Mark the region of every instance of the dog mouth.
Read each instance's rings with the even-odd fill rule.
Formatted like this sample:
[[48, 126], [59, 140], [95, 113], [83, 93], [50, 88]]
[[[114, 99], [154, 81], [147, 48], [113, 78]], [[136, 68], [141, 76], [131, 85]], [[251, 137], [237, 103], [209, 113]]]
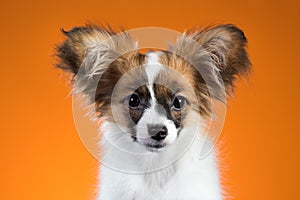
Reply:
[[146, 148], [147, 151], [153, 152], [157, 152], [162, 150], [165, 149], [168, 143], [165, 141], [156, 141], [150, 138], [139, 138], [135, 136], [133, 139], [133, 141], [138, 143]]
[[156, 152], [162, 150], [166, 145], [166, 143], [146, 143], [148, 144], [144, 144], [147, 150], [151, 151], [152, 152]]

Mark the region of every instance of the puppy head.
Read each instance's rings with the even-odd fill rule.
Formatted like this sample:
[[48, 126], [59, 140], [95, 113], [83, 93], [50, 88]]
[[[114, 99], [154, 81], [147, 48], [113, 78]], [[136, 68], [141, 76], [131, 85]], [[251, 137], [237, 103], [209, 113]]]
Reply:
[[190, 31], [180, 37], [175, 45], [164, 51], [154, 51], [143, 54], [138, 51], [136, 45], [125, 32], [118, 33], [110, 28], [91, 26], [77, 27], [68, 32], [64, 32], [67, 38], [62, 44], [57, 47], [57, 54], [60, 60], [57, 66], [63, 70], [71, 73], [75, 92], [81, 93], [86, 96], [90, 104], [94, 105], [99, 118], [121, 127], [122, 135], [128, 137], [133, 142], [150, 151], [159, 151], [175, 142], [177, 138], [183, 137], [180, 131], [199, 122], [195, 121], [208, 119], [212, 113], [211, 106], [211, 97], [220, 100], [224, 98], [223, 88], [229, 95], [233, 90], [234, 82], [237, 76], [247, 74], [250, 66], [246, 50], [247, 41], [242, 31], [232, 25], [221, 25], [205, 29]]

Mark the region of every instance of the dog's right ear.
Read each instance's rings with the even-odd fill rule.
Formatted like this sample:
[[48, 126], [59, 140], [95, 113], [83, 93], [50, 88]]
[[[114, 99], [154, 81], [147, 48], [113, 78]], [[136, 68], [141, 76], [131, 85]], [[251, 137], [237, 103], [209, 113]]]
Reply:
[[109, 27], [101, 27], [93, 25], [86, 25], [88, 26], [75, 27], [69, 31], [61, 30], [67, 38], [63, 43], [57, 46], [56, 50], [56, 54], [59, 60], [57, 67], [67, 72], [71, 72], [75, 77], [81, 67], [85, 77], [86, 76], [91, 77], [96, 74], [98, 75], [107, 69], [110, 65], [117, 57], [126, 52], [131, 51], [135, 48], [135, 44], [131, 41], [128, 35], [124, 32], [119, 34]]
[[56, 48], [56, 54], [59, 60], [56, 66], [61, 69], [71, 74], [72, 88], [73, 94], [82, 94], [85, 98], [87, 104], [91, 105], [95, 104], [99, 113], [105, 114], [110, 106], [112, 94], [115, 85], [121, 77], [126, 71], [126, 66], [137, 66], [141, 63], [134, 63], [135, 60], [143, 60], [143, 55], [138, 52], [137, 47], [137, 43], [132, 41], [128, 33], [121, 31], [116, 31], [109, 27], [101, 27], [93, 25], [87, 25], [89, 26], [76, 27], [69, 31], [62, 31], [66, 37], [66, 40]]

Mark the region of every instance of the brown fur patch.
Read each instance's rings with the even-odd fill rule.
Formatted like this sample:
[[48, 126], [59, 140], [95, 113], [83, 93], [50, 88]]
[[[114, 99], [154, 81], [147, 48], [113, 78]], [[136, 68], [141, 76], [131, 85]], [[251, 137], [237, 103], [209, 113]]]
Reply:
[[158, 75], [159, 82], [163, 82], [171, 87], [177, 93], [181, 93], [190, 102], [191, 108], [195, 110], [200, 113], [204, 117], [210, 115], [210, 101], [208, 91], [206, 87], [202, 78], [193, 66], [180, 56], [170, 52], [166, 52], [161, 56], [160, 61], [164, 66], [169, 67], [177, 73], [168, 73]]
[[[121, 57], [114, 61], [111, 65], [104, 73], [98, 83], [98, 84], [95, 96], [96, 110], [99, 114], [101, 116], [107, 115], [110, 108], [111, 108], [112, 94], [114, 90], [117, 83], [123, 75], [136, 67], [142, 66], [145, 61], [145, 56], [136, 52], [131, 52]], [[133, 84], [129, 81], [141, 79], [141, 75], [132, 71], [129, 78], [128, 74], [124, 81], [127, 83], [122, 83], [122, 87], [126, 84], [125, 86], [133, 87]], [[135, 91], [130, 91], [125, 89], [124, 87], [123, 92], [117, 90], [115, 91], [116, 95], [116, 99], [124, 99], [128, 95], [133, 93]]]
[[140, 100], [140, 106], [139, 106], [135, 109], [128, 109], [128, 112], [132, 120], [135, 124], [137, 124], [141, 117], [144, 112], [145, 109], [150, 107], [149, 101], [150, 101], [151, 96], [149, 91], [145, 84], [142, 86], [136, 89], [134, 93], [137, 94]]

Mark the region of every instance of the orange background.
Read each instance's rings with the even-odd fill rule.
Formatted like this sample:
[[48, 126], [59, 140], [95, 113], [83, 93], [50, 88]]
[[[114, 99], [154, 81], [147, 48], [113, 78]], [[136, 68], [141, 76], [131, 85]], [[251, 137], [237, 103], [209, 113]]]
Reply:
[[249, 51], [253, 66], [253, 73], [247, 83], [240, 83], [235, 97], [230, 102], [225, 126], [222, 135], [223, 152], [221, 156], [226, 166], [223, 183], [234, 200], [269, 200], [300, 199], [300, 170], [299, 153], [300, 131], [299, 126], [300, 76], [299, 54], [300, 38], [300, 2], [288, 0], [283, 1], [259, 0], [246, 1], [236, 0], [194, 1], [190, 0], [178, 1], [119, 1], [56, 1], [2, 1], [0, 14], [1, 28], [1, 53], [0, 82], [1, 97], [0, 154], [0, 199], [17, 200], [24, 199], [28, 200], [67, 199], [77, 200], [90, 199], [94, 196], [97, 181], [96, 177], [98, 164], [82, 145], [76, 132], [72, 117], [71, 98], [67, 98], [69, 89], [57, 70], [53, 68], [53, 47], [63, 39], [60, 28], [68, 29], [75, 25], [81, 25], [86, 22], [107, 23], [117, 26], [122, 26], [128, 29], [137, 27], [156, 26], [182, 31], [186, 28], [219, 23], [234, 23], [244, 30], [249, 40]]

